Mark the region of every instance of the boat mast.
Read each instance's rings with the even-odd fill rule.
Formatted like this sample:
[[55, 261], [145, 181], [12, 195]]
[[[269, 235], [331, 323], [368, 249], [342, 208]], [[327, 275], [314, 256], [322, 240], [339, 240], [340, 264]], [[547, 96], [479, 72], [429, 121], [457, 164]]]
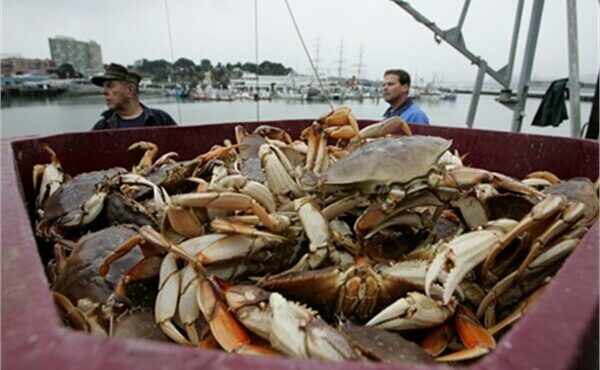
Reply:
[[340, 79], [342, 78], [343, 64], [344, 63], [343, 58], [344, 39], [342, 38], [340, 41], [340, 47], [338, 65], [338, 78]]

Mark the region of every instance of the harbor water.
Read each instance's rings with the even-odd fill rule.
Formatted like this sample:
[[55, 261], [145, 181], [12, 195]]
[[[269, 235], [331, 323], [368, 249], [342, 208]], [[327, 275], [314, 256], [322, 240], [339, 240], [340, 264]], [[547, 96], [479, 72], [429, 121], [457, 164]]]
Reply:
[[[90, 130], [105, 108], [102, 95], [72, 97], [58, 97], [50, 99], [27, 100], [17, 99], [3, 99], [1, 113], [1, 130], [2, 138], [10, 138], [33, 135], [45, 135]], [[194, 101], [178, 100], [172, 97], [154, 96], [142, 96], [142, 102], [149, 106], [165, 110], [181, 125], [199, 125], [208, 123], [241, 122], [296, 119], [314, 119], [331, 109], [326, 102], [309, 102], [286, 100], [261, 101], [257, 102], [246, 100], [224, 101]], [[417, 102], [428, 115], [432, 125], [459, 127], [466, 127], [466, 120], [471, 100], [471, 95], [460, 93], [455, 101], [421, 100]], [[473, 128], [503, 131], [510, 131], [513, 112], [497, 102], [495, 96], [481, 95]], [[528, 98], [521, 132], [555, 136], [570, 136], [570, 120], [564, 120], [559, 127], [531, 127], [531, 122], [541, 102], [540, 98]], [[362, 101], [348, 100], [342, 102], [334, 101], [334, 106], [345, 105], [351, 107], [354, 115], [357, 119], [380, 119], [389, 105], [382, 99], [367, 99]], [[588, 121], [592, 102], [581, 102], [582, 126]]]

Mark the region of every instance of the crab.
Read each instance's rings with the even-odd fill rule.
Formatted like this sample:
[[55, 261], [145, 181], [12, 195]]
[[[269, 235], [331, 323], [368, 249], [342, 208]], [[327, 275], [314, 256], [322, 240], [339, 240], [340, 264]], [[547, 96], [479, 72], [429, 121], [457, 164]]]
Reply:
[[328, 313], [334, 314], [360, 322], [364, 322], [373, 317], [374, 314], [380, 311], [408, 293], [415, 291], [423, 291], [425, 273], [427, 266], [427, 261], [410, 261], [391, 264], [382, 264], [372, 265], [367, 259], [359, 257], [355, 262], [341, 266], [333, 266], [311, 271], [294, 271], [268, 277], [260, 281], [259, 285], [267, 290], [279, 292], [287, 297], [309, 304], [319, 310], [324, 316]]
[[[118, 225], [106, 228], [86, 235], [78, 241], [70, 255], [66, 257], [61, 253], [57, 253], [55, 276], [51, 285], [52, 290], [63, 295], [71, 302], [77, 302], [84, 299], [104, 307], [108, 319], [113, 318], [123, 308], [144, 306], [149, 307], [153, 301], [154, 296], [144, 280], [152, 276], [158, 268], [160, 261], [153, 258], [147, 258], [138, 250], [134, 251], [111, 266], [104, 275], [100, 275], [100, 267], [103, 263], [105, 258], [115, 251], [123, 242], [139, 232], [135, 226]], [[120, 283], [122, 274], [129, 275], [132, 283], [128, 289]], [[120, 291], [122, 299], [116, 302], [110, 298], [115, 290]], [[141, 284], [132, 284], [140, 281]]]
[[47, 145], [45, 145], [41, 148], [49, 154], [51, 162], [48, 164], [38, 164], [34, 166], [32, 179], [34, 191], [37, 193], [36, 200], [36, 209], [39, 217], [43, 217], [43, 205], [47, 198], [53, 194], [67, 178], [55, 152]]
[[[405, 210], [419, 206], [436, 206], [440, 211], [452, 201], [457, 199], [467, 190], [482, 182], [486, 182], [499, 187], [541, 198], [542, 194], [530, 187], [504, 175], [479, 169], [461, 166], [447, 159], [451, 141], [439, 137], [423, 136], [402, 136], [376, 139], [366, 143], [335, 163], [319, 176], [306, 171], [299, 181], [305, 189], [311, 189], [324, 193], [357, 191], [361, 194], [373, 197], [382, 196], [383, 200], [376, 200], [357, 220], [354, 226], [355, 230], [359, 235], [363, 235], [385, 220]], [[362, 202], [361, 197], [357, 197], [358, 203]], [[434, 219], [440, 213], [436, 212]]]
[[[138, 233], [122, 243], [113, 253], [105, 258], [100, 268], [100, 275], [103, 276], [111, 265], [133, 251], [139, 246], [149, 256], [160, 257], [159, 288], [155, 303], [155, 317], [156, 323], [170, 339], [180, 344], [189, 345], [197, 345], [201, 342], [196, 327], [197, 321], [203, 318], [207, 323], [215, 339], [226, 351], [256, 354], [273, 354], [272, 350], [251, 344], [248, 334], [227, 309], [225, 304], [219, 297], [219, 289], [211, 273], [199, 262], [205, 258], [198, 253], [227, 236], [218, 234], [206, 235], [177, 244], [172, 243], [151, 227], [145, 225]], [[135, 277], [129, 274], [122, 274], [118, 286], [124, 287]], [[173, 322], [176, 314], [184, 326], [187, 334], [183, 334]], [[123, 293], [123, 289], [113, 291], [114, 298], [119, 298]], [[185, 264], [182, 270], [177, 266], [180, 260]]]
[[[43, 212], [37, 212], [43, 216], [37, 220], [36, 231], [37, 235], [49, 241], [63, 237], [71, 231], [81, 229], [91, 224], [103, 212], [108, 195], [115, 192], [119, 193], [122, 186], [130, 185], [139, 186], [147, 186], [153, 189], [154, 195], [154, 201], [159, 210], [163, 208], [168, 197], [165, 191], [139, 176], [128, 173], [124, 168], [116, 167], [111, 169], [84, 173], [78, 175], [65, 182], [43, 202]], [[109, 203], [108, 224], [124, 222], [134, 222], [142, 224], [152, 224], [156, 222], [154, 218], [144, 207], [122, 193], [121, 196], [112, 197]]]
[[[156, 323], [168, 337], [178, 343], [188, 345], [199, 345], [200, 338], [196, 327], [201, 319], [199, 302], [195, 299], [200, 282], [214, 275], [229, 279], [233, 279], [247, 273], [263, 273], [267, 266], [269, 271], [277, 271], [277, 265], [280, 269], [291, 264], [289, 248], [273, 240], [243, 235], [210, 234], [188, 239], [178, 244], [173, 244], [152, 228], [146, 226], [115, 249], [111, 254], [106, 256], [99, 268], [100, 276], [104, 276], [112, 264], [134, 251], [138, 251], [137, 245], [148, 255], [161, 260], [160, 265], [158, 293], [155, 304]], [[122, 274], [113, 295], [118, 300], [122, 297], [128, 284], [136, 279], [135, 271]], [[186, 333], [182, 333], [174, 323], [176, 317], [184, 325]], [[186, 262], [182, 268], [178, 267], [179, 259]], [[266, 252], [269, 248], [273, 252]]]
[[53, 235], [57, 229], [64, 228], [79, 228], [88, 224], [96, 218], [101, 212], [112, 181], [118, 175], [128, 173], [124, 168], [113, 168], [102, 171], [95, 171], [81, 174], [76, 176], [70, 180], [65, 182], [44, 201], [43, 206], [42, 218], [39, 220], [36, 228], [38, 235], [46, 237]]
[[[529, 213], [519, 221], [507, 219], [501, 219], [489, 222], [480, 229], [459, 236], [449, 242], [445, 251], [438, 254], [432, 262], [427, 274], [426, 283], [426, 293], [435, 281], [443, 282], [443, 301], [448, 302], [459, 283], [466, 274], [480, 264], [483, 281], [489, 283], [498, 280], [493, 275], [502, 277], [511, 276], [510, 284], [519, 282], [526, 276], [536, 258], [553, 246], [579, 238], [595, 220], [598, 216], [597, 196], [591, 182], [585, 181], [565, 186], [547, 196], [533, 207]], [[524, 258], [520, 261], [516, 270], [511, 258], [505, 263], [498, 263], [499, 255], [509, 247], [516, 245], [516, 254], [525, 246], [529, 248]], [[580, 201], [570, 201], [561, 193], [567, 189], [578, 189], [577, 195], [587, 195]], [[492, 267], [500, 268], [492, 274]], [[590, 191], [579, 191], [586, 188]], [[509, 275], [514, 271], [514, 275]]]
[[337, 330], [321, 319], [315, 311], [303, 305], [286, 299], [278, 293], [271, 293], [254, 286], [233, 286], [225, 290], [225, 295], [228, 306], [248, 329], [262, 338], [269, 341], [273, 348], [289, 356], [304, 358], [316, 358], [334, 360], [356, 360], [360, 357], [348, 340]]

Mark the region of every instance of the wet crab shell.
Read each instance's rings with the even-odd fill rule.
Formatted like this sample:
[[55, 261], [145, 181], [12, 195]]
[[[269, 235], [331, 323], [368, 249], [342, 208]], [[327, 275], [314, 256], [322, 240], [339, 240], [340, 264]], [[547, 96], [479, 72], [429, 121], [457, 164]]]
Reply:
[[336, 162], [325, 171], [319, 180], [322, 185], [348, 185], [355, 184], [368, 192], [374, 192], [378, 186], [394, 184], [404, 184], [418, 178], [424, 177], [433, 169], [444, 152], [450, 148], [452, 141], [438, 137], [428, 136], [405, 136], [401, 137], [384, 138], [371, 141], [354, 151], [346, 157]]
[[[59, 271], [53, 284], [52, 289], [64, 295], [73, 302], [77, 302], [79, 299], [88, 298], [95, 302], [104, 302], [112, 294], [121, 274], [127, 271], [144, 257], [141, 251], [136, 248], [115, 262], [111, 267], [105, 279], [99, 275], [99, 267], [107, 256], [130, 237], [137, 235], [138, 231], [137, 227], [126, 225], [120, 225], [103, 229], [94, 233], [88, 234], [81, 238], [72, 252], [67, 259], [64, 267]], [[136, 307], [139, 304], [152, 306], [153, 298], [150, 289], [143, 288], [143, 284], [132, 284], [128, 290], [128, 297]]]
[[62, 184], [51, 196], [47, 198], [43, 205], [44, 211], [44, 221], [60, 226], [81, 226], [89, 216], [84, 209], [85, 203], [89, 201], [94, 195], [107, 189], [109, 181], [116, 176], [128, 172], [123, 168], [116, 167], [106, 170], [83, 173]]

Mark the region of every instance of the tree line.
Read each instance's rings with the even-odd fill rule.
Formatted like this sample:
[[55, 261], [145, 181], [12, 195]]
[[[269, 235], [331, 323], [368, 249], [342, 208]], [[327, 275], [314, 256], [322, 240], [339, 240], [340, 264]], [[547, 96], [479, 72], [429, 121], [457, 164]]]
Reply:
[[192, 85], [202, 84], [207, 74], [210, 73], [213, 87], [228, 87], [231, 78], [240, 78], [244, 71], [248, 72], [257, 73], [260, 75], [286, 75], [293, 71], [280, 63], [276, 63], [268, 61], [264, 61], [257, 66], [255, 63], [247, 62], [243, 63], [239, 62], [234, 64], [229, 63], [223, 64], [219, 62], [215, 66], [209, 59], [202, 59], [199, 64], [195, 64], [192, 60], [185, 58], [180, 58], [173, 63], [171, 63], [163, 59], [155, 60], [142, 59], [141, 64], [132, 67], [144, 76], [152, 79], [153, 83], [166, 83], [168, 82]]

